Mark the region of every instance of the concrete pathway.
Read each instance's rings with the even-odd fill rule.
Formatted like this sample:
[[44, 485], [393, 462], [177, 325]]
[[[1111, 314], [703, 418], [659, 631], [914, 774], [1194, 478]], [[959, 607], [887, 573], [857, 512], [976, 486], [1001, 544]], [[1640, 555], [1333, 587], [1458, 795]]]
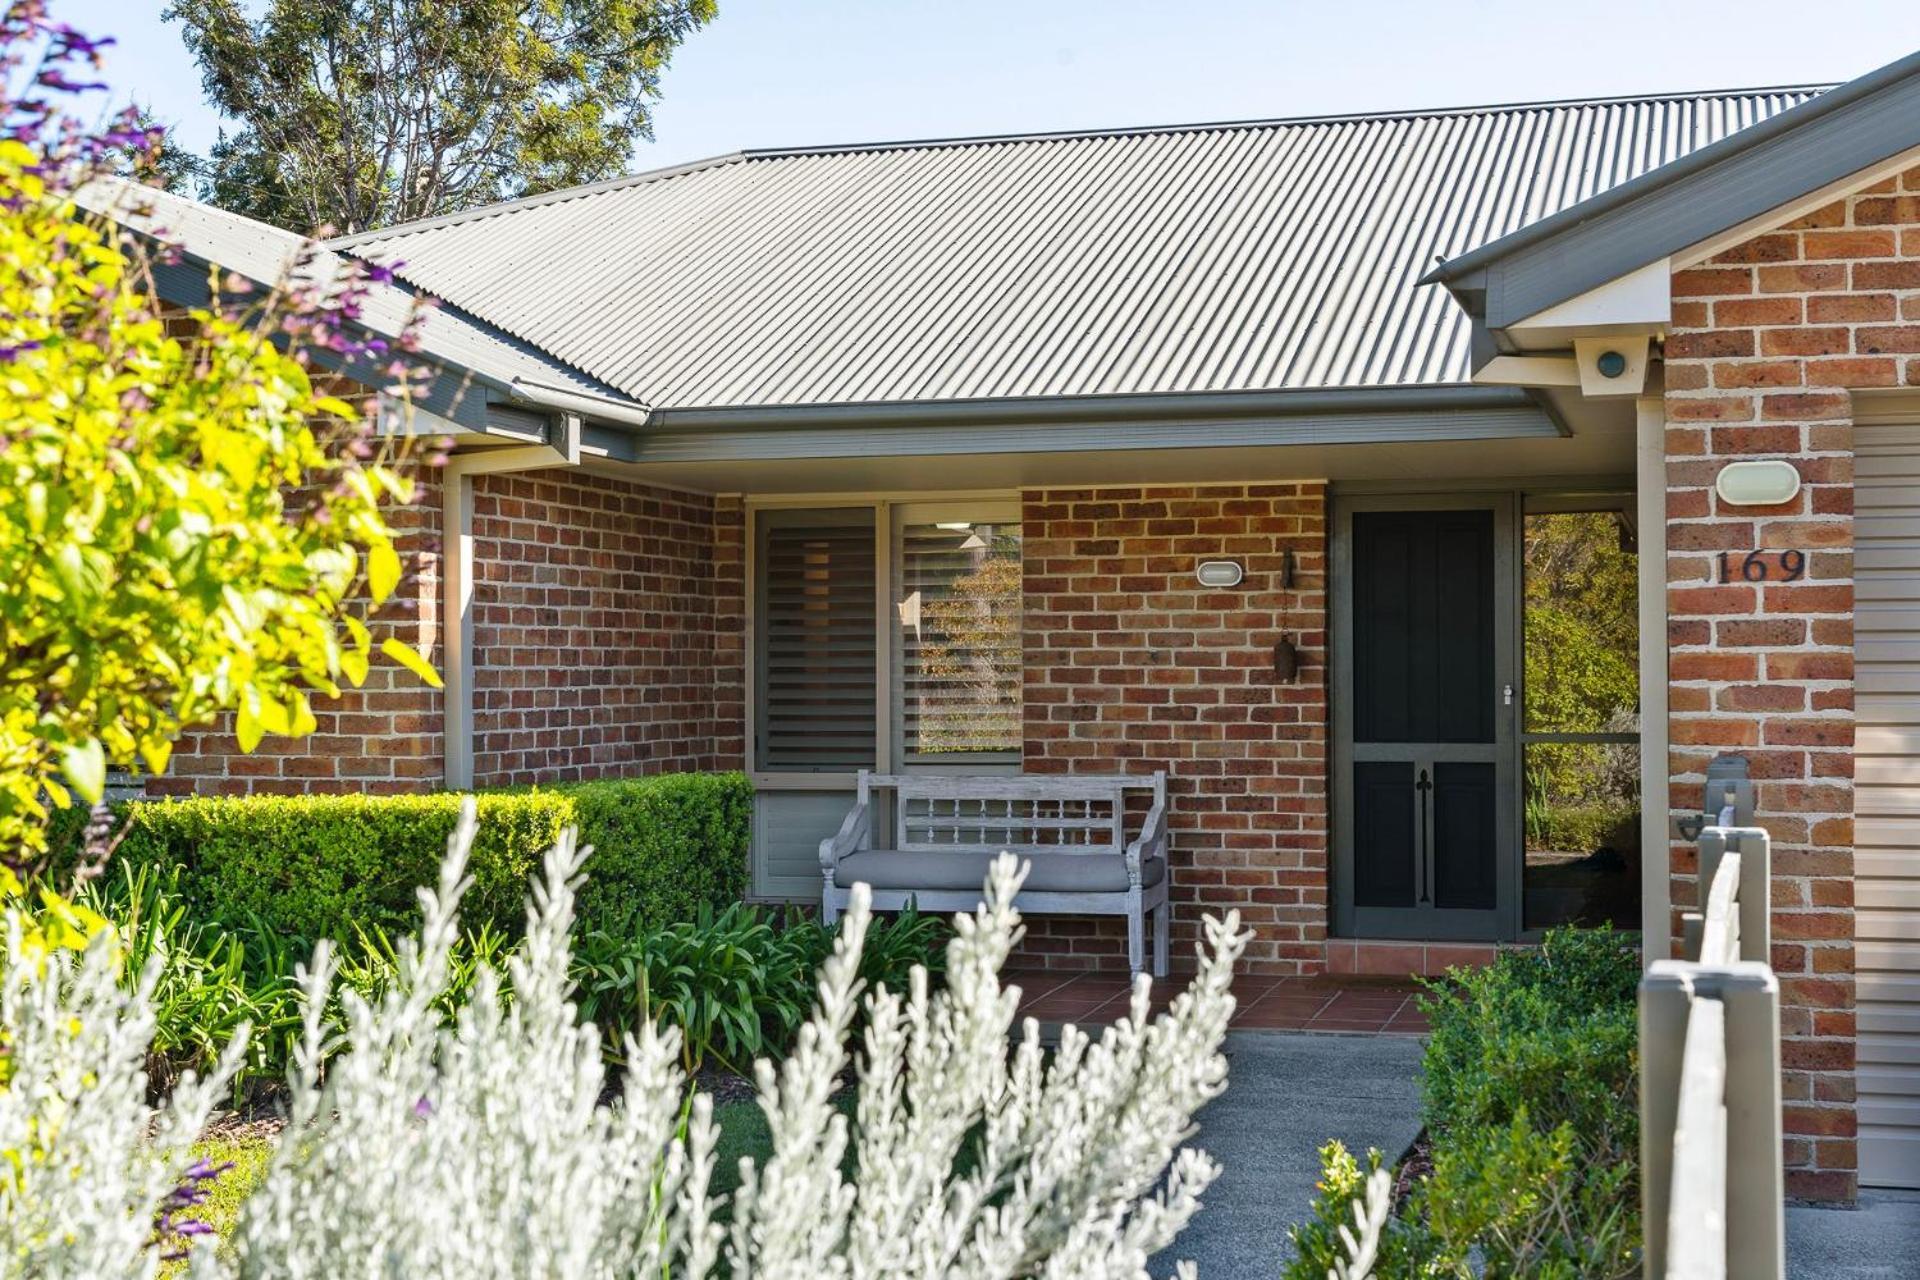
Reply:
[[1230, 1062], [1228, 1090], [1202, 1113], [1197, 1145], [1215, 1157], [1225, 1168], [1208, 1193], [1203, 1211], [1155, 1266], [1155, 1275], [1168, 1274], [1180, 1258], [1196, 1261], [1202, 1280], [1271, 1280], [1291, 1253], [1286, 1228], [1306, 1217], [1320, 1169], [1316, 1149], [1335, 1136], [1363, 1157], [1368, 1147], [1377, 1147], [1395, 1161], [1420, 1131], [1418, 1078], [1423, 1041], [1406, 1035], [1341, 1035], [1237, 1030], [1229, 1035], [1226, 1049]]
[[1913, 1280], [1920, 1275], [1920, 1193], [1863, 1191], [1858, 1209], [1788, 1208], [1786, 1228], [1789, 1280]]

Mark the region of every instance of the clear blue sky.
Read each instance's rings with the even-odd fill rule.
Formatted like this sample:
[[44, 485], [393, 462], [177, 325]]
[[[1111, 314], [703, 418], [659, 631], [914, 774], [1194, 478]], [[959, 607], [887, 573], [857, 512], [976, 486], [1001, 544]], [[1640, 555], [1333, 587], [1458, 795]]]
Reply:
[[[1559, 4], [1537, 0], [992, 0], [719, 0], [720, 17], [681, 48], [664, 78], [654, 140], [637, 148], [634, 169], [666, 165], [743, 148], [1262, 117], [1844, 80], [1920, 47], [1920, 5], [1911, 0], [1673, 0]], [[120, 36], [105, 75], [119, 99], [135, 98], [177, 127], [182, 143], [203, 150], [219, 119], [201, 103], [198, 75], [174, 27], [158, 20], [165, 0], [54, 0], [54, 15], [88, 31]]]

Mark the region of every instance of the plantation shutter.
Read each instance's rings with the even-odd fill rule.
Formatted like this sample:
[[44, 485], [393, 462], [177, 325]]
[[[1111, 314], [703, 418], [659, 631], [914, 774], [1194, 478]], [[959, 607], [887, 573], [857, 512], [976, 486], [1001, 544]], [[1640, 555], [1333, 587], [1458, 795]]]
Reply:
[[876, 559], [874, 514], [870, 509], [763, 512], [757, 560], [758, 628], [760, 657], [756, 767], [764, 771], [847, 772], [876, 764]]
[[1021, 745], [1020, 530], [1016, 523], [957, 522], [900, 524], [895, 580], [898, 643], [894, 655], [897, 739], [906, 761], [1018, 762]]

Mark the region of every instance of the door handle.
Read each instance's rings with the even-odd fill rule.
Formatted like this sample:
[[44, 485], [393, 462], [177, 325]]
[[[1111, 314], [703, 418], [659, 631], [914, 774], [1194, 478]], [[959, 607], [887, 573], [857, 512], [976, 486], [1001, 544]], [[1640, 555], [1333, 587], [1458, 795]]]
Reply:
[[1421, 768], [1415, 786], [1417, 794], [1418, 828], [1416, 839], [1416, 874], [1419, 890], [1418, 902], [1423, 905], [1431, 903], [1432, 861], [1431, 834], [1431, 794], [1434, 786], [1427, 769]]
[[1515, 692], [1515, 687], [1510, 683], [1503, 686], [1503, 705], [1510, 707], [1514, 704]]

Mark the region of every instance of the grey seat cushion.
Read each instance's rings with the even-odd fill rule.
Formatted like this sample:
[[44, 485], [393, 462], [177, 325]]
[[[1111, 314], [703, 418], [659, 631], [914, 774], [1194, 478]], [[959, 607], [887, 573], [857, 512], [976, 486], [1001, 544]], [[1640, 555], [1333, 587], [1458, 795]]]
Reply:
[[[843, 888], [862, 881], [875, 889], [980, 891], [996, 852], [906, 852], [875, 850], [843, 856], [836, 866], [835, 884]], [[1129, 888], [1124, 860], [1115, 854], [1031, 854], [1031, 869], [1022, 889], [1035, 892], [1124, 892]], [[1165, 875], [1165, 862], [1155, 858], [1142, 865], [1142, 887], [1156, 885]]]

